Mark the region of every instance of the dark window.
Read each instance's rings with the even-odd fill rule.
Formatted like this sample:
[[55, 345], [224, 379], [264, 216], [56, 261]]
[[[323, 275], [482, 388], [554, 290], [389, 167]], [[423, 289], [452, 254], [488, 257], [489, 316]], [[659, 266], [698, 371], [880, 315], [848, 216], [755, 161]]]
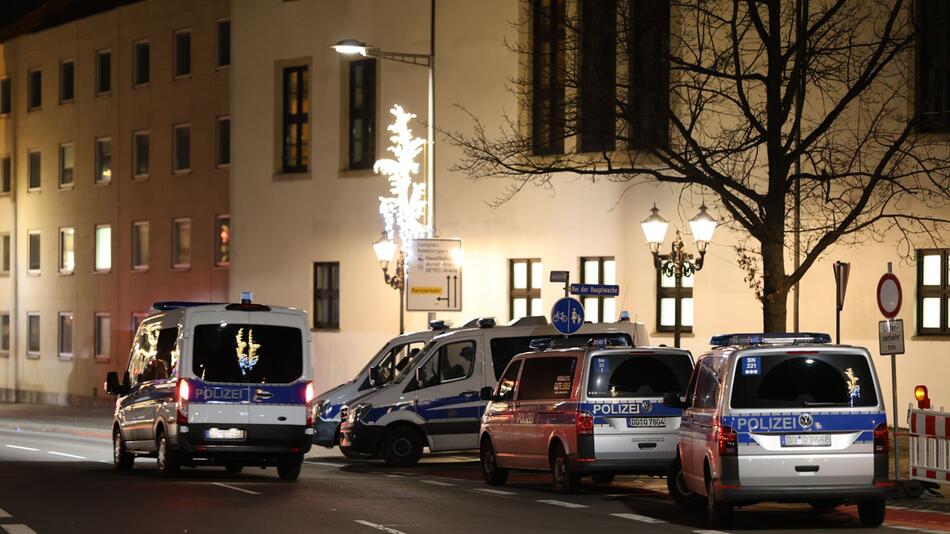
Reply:
[[716, 376], [712, 370], [705, 366], [700, 367], [695, 390], [695, 398], [692, 407], [699, 409], [705, 409], [716, 408], [718, 401], [719, 382]]
[[216, 152], [216, 165], [220, 167], [229, 165], [231, 161], [230, 156], [230, 147], [231, 143], [230, 136], [230, 117], [222, 117], [217, 119]]
[[733, 381], [731, 404], [732, 408], [773, 409], [812, 407], [872, 407], [877, 405], [877, 401], [874, 379], [866, 357], [861, 354], [834, 353], [801, 355], [787, 354], [767, 354], [759, 356], [743, 356], [737, 360], [735, 376]]
[[349, 62], [349, 157], [348, 168], [353, 169], [365, 169], [372, 168], [375, 162], [376, 80], [376, 63], [375, 58]]
[[8, 352], [10, 349], [10, 313], [4, 313], [0, 315], [0, 352]]
[[59, 313], [58, 334], [58, 350], [60, 358], [71, 358], [73, 351], [73, 324], [74, 314], [66, 312]]
[[6, 115], [12, 113], [12, 87], [11, 78], [7, 77], [0, 80], [0, 115]]
[[474, 369], [476, 357], [476, 345], [474, 341], [465, 341], [442, 345], [419, 369], [418, 375], [422, 382], [417, 382], [415, 376], [404, 391], [407, 392], [469, 377]]
[[41, 234], [38, 232], [30, 232], [28, 235], [28, 270], [33, 271], [39, 271], [41, 267]]
[[230, 65], [231, 61], [231, 25], [229, 20], [224, 20], [217, 23], [217, 66], [222, 67]]
[[70, 60], [61, 62], [60, 67], [60, 102], [67, 102], [74, 99], [75, 85], [75, 62]]
[[133, 177], [147, 177], [150, 171], [149, 162], [150, 143], [149, 132], [133, 132]]
[[670, 3], [666, 0], [639, 0], [630, 3], [627, 40], [629, 55], [628, 77], [629, 97], [627, 117], [629, 132], [629, 146], [635, 148], [662, 148], [668, 146], [669, 136], [669, 62], [670, 40]]
[[[178, 328], [173, 327], [160, 330], [155, 345], [154, 350], [147, 350], [143, 363], [143, 369], [141, 375], [141, 381], [163, 380], [172, 376], [173, 372], [173, 367], [177, 365], [177, 361], [173, 356], [177, 348]], [[148, 335], [142, 336], [143, 340], [151, 339]]]
[[41, 107], [42, 103], [42, 70], [33, 70], [29, 72], [28, 79], [28, 109], [32, 110]]
[[8, 273], [10, 271], [11, 261], [11, 238], [9, 233], [5, 233], [0, 236], [0, 246], [2, 246], [2, 258], [0, 258], [0, 272]]
[[74, 182], [74, 148], [73, 144], [65, 144], [60, 145], [59, 154], [60, 163], [59, 174], [59, 185], [62, 187], [72, 186]]
[[[612, 257], [582, 257], [580, 261], [581, 267], [581, 279], [583, 284], [601, 284], [616, 285], [616, 260]], [[581, 299], [584, 307], [584, 322], [612, 322], [617, 320], [616, 297], [588, 296]]]
[[681, 332], [692, 332], [693, 328], [694, 307], [693, 294], [693, 284], [695, 280], [694, 276], [685, 276], [678, 279], [674, 276], [666, 276], [661, 269], [657, 269], [656, 313], [657, 321], [656, 330], [662, 332], [671, 332], [675, 330], [678, 316]]
[[184, 172], [190, 170], [190, 125], [177, 125], [173, 127], [173, 172]]
[[191, 33], [188, 31], [182, 31], [174, 34], [174, 77], [186, 76], [191, 74]]
[[283, 72], [283, 89], [282, 168], [285, 173], [307, 172], [309, 163], [309, 96], [308, 67], [304, 66], [285, 68]]
[[609, 339], [614, 344], [632, 346], [633, 342], [629, 335], [613, 333], [614, 334], [575, 334], [567, 337], [567, 342], [564, 336], [537, 336], [515, 337], [500, 337], [491, 339], [490, 344], [494, 375], [497, 380], [502, 372], [513, 357], [519, 354], [532, 351], [530, 345], [532, 341], [548, 341], [552, 339], [557, 339], [559, 343], [569, 346], [586, 346], [591, 339]]
[[40, 326], [41, 326], [39, 314], [28, 314], [28, 320], [27, 351], [31, 353], [39, 353], [40, 349]]
[[39, 189], [42, 183], [41, 176], [41, 152], [37, 150], [28, 152], [28, 189]]
[[150, 80], [150, 46], [148, 42], [141, 42], [133, 44], [133, 86], [147, 84]]
[[[97, 313], [95, 316], [94, 333], [94, 352], [96, 360], [109, 360], [111, 353], [111, 316], [106, 313]], [[133, 374], [133, 377], [137, 375]]]
[[521, 368], [522, 360], [513, 363], [506, 369], [504, 374], [498, 383], [496, 395], [500, 399], [498, 400], [509, 401], [513, 400], [517, 383], [518, 374]]
[[564, 113], [565, 109], [564, 96], [563, 70], [565, 61], [564, 54], [565, 0], [533, 0], [532, 59], [532, 144], [533, 152], [538, 155], [563, 153], [564, 147]]
[[215, 256], [215, 265], [219, 267], [228, 266], [230, 262], [231, 239], [232, 229], [229, 215], [218, 215], [215, 221], [215, 243], [216, 247]]
[[581, 4], [581, 24], [580, 105], [578, 123], [581, 152], [607, 151], [614, 150], [616, 122], [615, 102], [616, 98], [616, 50], [617, 0], [583, 0]]
[[95, 183], [107, 183], [111, 181], [112, 175], [112, 167], [111, 163], [112, 157], [111, 142], [111, 138], [98, 138], [96, 141], [96, 151], [95, 158], [96, 168]]
[[671, 355], [667, 354], [656, 355], [636, 354], [613, 354], [591, 357], [588, 388], [588, 397], [661, 397], [668, 392], [682, 392], [686, 390], [692, 368], [692, 364], [688, 356], [684, 354]]
[[7, 193], [11, 192], [12, 186], [12, 161], [9, 156], [0, 157], [0, 193]]
[[96, 56], [96, 93], [99, 94], [111, 92], [111, 51], [99, 51]]
[[339, 262], [314, 262], [314, 327], [321, 329], [336, 329], [340, 328], [339, 313], [340, 297]]
[[[422, 355], [425, 344], [424, 342], [418, 341], [395, 346], [376, 364], [379, 371], [379, 380], [374, 386], [386, 385], [390, 383], [410, 367], [417, 357]], [[374, 387], [369, 384], [368, 379], [358, 388], [362, 390]]]
[[511, 320], [518, 319], [527, 316], [538, 316], [543, 315], [541, 296], [541, 288], [543, 280], [541, 259], [510, 259], [509, 264], [509, 307]]
[[517, 395], [517, 400], [558, 399], [566, 399], [571, 397], [574, 375], [577, 361], [577, 357], [542, 357], [526, 359], [521, 377]]
[[918, 55], [916, 103], [918, 112], [918, 129], [923, 132], [950, 131], [950, 36], [947, 31], [950, 21], [950, 4], [944, 0], [919, 0], [918, 6], [919, 30], [917, 35]]
[[303, 337], [300, 329], [286, 326], [223, 323], [196, 326], [194, 332], [193, 371], [200, 379], [212, 382], [249, 383], [255, 384], [272, 383], [291, 383], [300, 378], [303, 372]]
[[927, 249], [917, 251], [917, 314], [917, 335], [950, 335], [950, 249]]

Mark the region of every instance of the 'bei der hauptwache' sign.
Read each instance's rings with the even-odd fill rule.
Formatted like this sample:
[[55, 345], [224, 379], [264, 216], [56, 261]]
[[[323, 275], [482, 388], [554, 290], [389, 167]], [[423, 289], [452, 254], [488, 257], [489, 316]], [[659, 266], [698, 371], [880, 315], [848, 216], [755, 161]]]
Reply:
[[412, 241], [407, 260], [407, 311], [462, 311], [462, 239], [417, 239]]

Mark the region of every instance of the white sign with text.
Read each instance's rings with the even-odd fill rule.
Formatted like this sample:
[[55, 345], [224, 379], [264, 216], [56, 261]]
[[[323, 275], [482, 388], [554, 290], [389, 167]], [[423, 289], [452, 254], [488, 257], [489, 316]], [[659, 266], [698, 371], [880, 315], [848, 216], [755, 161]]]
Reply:
[[406, 281], [408, 311], [462, 311], [462, 267], [463, 251], [461, 239], [415, 239], [408, 251]]

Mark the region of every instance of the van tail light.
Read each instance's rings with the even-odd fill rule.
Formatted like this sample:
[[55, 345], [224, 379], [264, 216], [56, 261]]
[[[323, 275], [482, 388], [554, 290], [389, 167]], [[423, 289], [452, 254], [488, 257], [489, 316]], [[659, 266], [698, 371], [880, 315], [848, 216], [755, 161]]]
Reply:
[[186, 425], [188, 422], [188, 403], [190, 399], [190, 391], [191, 387], [188, 381], [180, 378], [176, 389], [177, 403], [177, 409], [176, 420], [179, 425]]
[[730, 426], [720, 426], [718, 429], [718, 448], [720, 457], [727, 456], [737, 456], [738, 452], [737, 445], [737, 434]]
[[585, 435], [593, 435], [594, 431], [594, 422], [593, 415], [585, 411], [578, 411], [576, 417], [576, 432], [578, 436]]
[[881, 423], [874, 428], [873, 435], [874, 454], [889, 454], [889, 443], [888, 428], [886, 423]]
[[306, 386], [304, 395], [306, 404], [306, 425], [309, 427], [314, 425], [314, 399], [315, 398], [313, 381], [309, 381]]

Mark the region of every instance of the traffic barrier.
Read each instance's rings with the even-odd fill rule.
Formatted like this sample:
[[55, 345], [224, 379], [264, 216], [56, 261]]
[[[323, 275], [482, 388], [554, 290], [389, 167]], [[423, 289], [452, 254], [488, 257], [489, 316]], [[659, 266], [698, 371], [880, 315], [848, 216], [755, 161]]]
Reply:
[[915, 480], [946, 483], [950, 480], [950, 434], [950, 413], [931, 409], [916, 409], [911, 402], [908, 416], [910, 432], [909, 437], [909, 474], [911, 479]]

